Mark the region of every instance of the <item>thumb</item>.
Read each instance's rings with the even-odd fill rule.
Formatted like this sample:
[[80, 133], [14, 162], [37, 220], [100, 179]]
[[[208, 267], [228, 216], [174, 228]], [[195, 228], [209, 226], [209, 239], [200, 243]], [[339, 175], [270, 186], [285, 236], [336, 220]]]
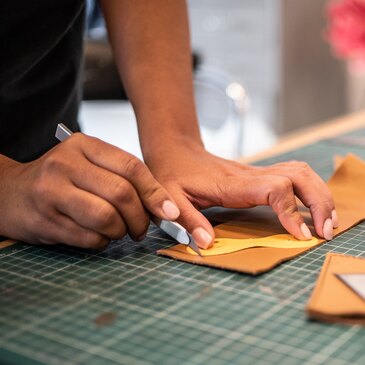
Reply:
[[204, 216], [204, 215], [197, 210], [188, 199], [184, 197], [179, 199], [174, 198], [180, 210], [180, 214], [177, 222], [183, 226], [190, 233], [197, 244], [200, 248], [207, 249], [212, 245], [215, 238], [215, 234], [213, 228], [209, 222]]

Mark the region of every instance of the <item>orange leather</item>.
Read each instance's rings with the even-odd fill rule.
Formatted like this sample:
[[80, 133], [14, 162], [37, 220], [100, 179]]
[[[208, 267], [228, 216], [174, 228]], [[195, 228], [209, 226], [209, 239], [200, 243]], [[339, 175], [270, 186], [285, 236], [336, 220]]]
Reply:
[[365, 324], [365, 301], [343, 282], [337, 278], [335, 274], [352, 274], [365, 273], [365, 259], [330, 252], [327, 256], [316, 284], [315, 288], [307, 305], [307, 313], [310, 318], [331, 322], [339, 322], [353, 324]]
[[9, 239], [7, 239], [5, 240], [0, 242], [0, 249], [8, 247], [16, 243], [17, 241]]
[[[158, 250], [158, 254], [163, 255], [191, 263], [256, 275], [270, 270], [281, 263], [291, 259], [313, 248], [275, 248], [259, 247], [246, 249], [227, 254], [203, 257], [196, 256], [188, 253], [185, 245], [176, 245], [170, 248]], [[365, 219], [365, 162], [350, 154], [343, 161], [327, 184], [333, 195], [339, 220], [340, 226], [334, 231], [334, 235], [338, 235]], [[276, 216], [270, 207], [259, 207], [257, 208], [234, 211], [230, 210], [225, 213], [219, 213], [219, 219], [227, 224], [215, 226], [216, 237], [231, 238], [255, 238], [287, 233], [281, 225]], [[306, 222], [313, 234], [314, 230], [309, 212], [305, 207], [299, 206]], [[318, 245], [324, 243], [324, 239], [318, 239]]]

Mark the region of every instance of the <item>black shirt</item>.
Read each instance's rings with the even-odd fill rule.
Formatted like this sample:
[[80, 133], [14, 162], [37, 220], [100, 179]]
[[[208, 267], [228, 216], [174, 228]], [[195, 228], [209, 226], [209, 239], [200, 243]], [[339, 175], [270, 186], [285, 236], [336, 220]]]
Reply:
[[30, 161], [40, 156], [58, 142], [54, 136], [57, 124], [62, 121], [73, 131], [79, 130], [77, 121], [78, 107], [80, 96], [80, 72], [82, 61], [85, 0], [0, 0], [0, 153], [22, 162]]

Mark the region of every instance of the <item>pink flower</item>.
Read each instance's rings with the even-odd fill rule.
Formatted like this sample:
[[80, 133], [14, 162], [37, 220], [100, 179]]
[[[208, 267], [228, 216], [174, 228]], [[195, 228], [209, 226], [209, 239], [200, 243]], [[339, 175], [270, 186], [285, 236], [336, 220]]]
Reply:
[[330, 2], [327, 8], [327, 12], [329, 19], [328, 29], [326, 35], [336, 56], [349, 60], [351, 68], [356, 71], [365, 71], [365, 0], [338, 0]]

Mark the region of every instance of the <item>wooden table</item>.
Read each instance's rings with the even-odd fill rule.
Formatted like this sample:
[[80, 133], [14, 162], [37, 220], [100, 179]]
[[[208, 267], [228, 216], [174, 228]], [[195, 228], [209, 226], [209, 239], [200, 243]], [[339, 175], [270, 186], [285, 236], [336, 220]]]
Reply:
[[360, 128], [365, 127], [365, 110], [359, 112], [343, 116], [320, 123], [316, 125], [293, 132], [282, 137], [275, 146], [251, 156], [240, 159], [241, 162], [246, 163], [251, 163], [297, 149], [304, 146], [318, 141], [325, 138], [335, 137], [352, 131]]

